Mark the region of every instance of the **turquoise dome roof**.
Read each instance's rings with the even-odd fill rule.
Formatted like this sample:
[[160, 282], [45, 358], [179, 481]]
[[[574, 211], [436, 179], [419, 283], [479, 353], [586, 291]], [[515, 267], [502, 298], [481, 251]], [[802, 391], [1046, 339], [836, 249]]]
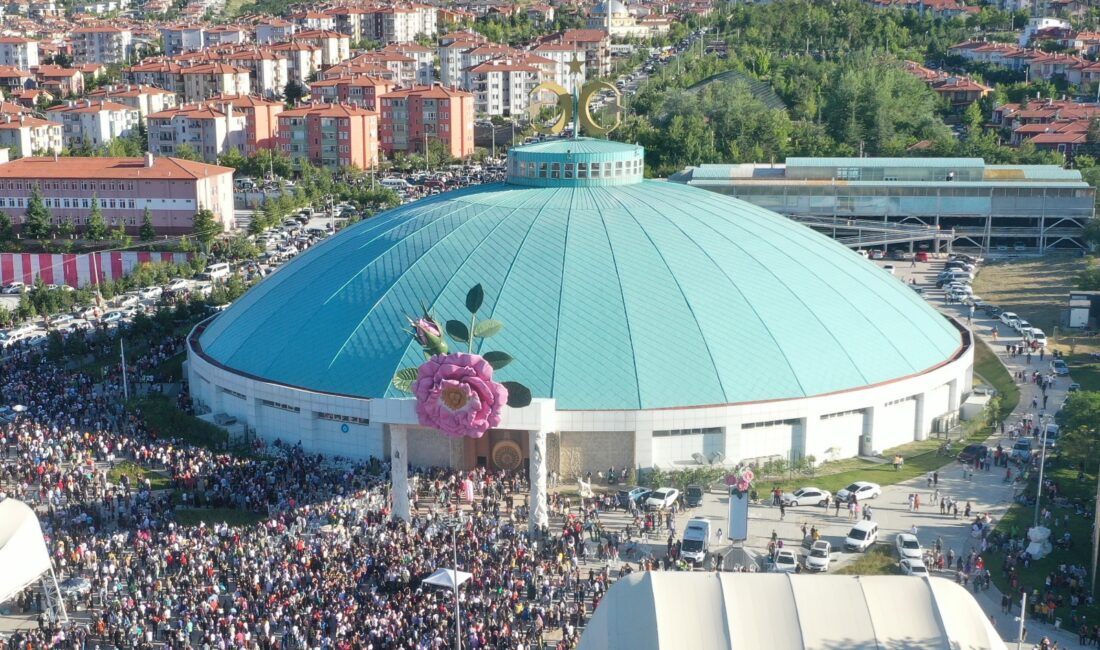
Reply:
[[317, 391], [373, 398], [400, 396], [389, 383], [397, 370], [422, 362], [421, 349], [408, 337], [406, 316], [419, 314], [425, 304], [441, 319], [468, 317], [463, 302], [469, 287], [481, 283], [486, 295], [480, 316], [505, 322], [502, 333], [481, 342], [479, 351], [504, 350], [516, 359], [496, 377], [525, 383], [536, 397], [555, 397], [560, 410], [635, 409], [692, 406], [804, 397], [864, 386], [922, 372], [950, 358], [962, 344], [959, 331], [902, 282], [827, 237], [772, 212], [726, 196], [683, 185], [641, 180], [640, 147], [581, 139], [512, 150], [508, 182], [446, 193], [387, 211], [343, 231], [298, 256], [257, 285], [211, 322], [199, 338], [204, 353], [229, 368], [266, 380]]

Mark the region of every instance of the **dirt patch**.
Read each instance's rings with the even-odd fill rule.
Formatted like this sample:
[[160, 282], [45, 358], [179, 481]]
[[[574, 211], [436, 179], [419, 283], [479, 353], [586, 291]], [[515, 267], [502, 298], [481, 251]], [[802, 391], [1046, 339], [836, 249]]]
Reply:
[[984, 301], [1015, 312], [1049, 334], [1060, 321], [1061, 314], [1068, 306], [1068, 292], [1072, 289], [1076, 275], [1087, 267], [1088, 259], [1077, 255], [1048, 255], [1041, 258], [1018, 260], [986, 262], [981, 268], [973, 284], [974, 290]]

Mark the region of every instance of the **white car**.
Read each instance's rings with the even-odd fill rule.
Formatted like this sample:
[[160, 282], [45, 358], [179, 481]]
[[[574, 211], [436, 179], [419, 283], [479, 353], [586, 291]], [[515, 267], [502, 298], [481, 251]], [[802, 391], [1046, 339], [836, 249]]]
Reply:
[[881, 487], [877, 484], [864, 481], [858, 481], [837, 492], [836, 496], [843, 504], [849, 500], [849, 495], [854, 494], [857, 501], [876, 498], [881, 495]]
[[884, 271], [892, 275], [896, 274], [895, 273], [895, 266], [891, 264], [887, 264], [882, 267]]
[[155, 299], [160, 297], [163, 293], [163, 289], [158, 286], [151, 286], [140, 289], [139, 293], [140, 297], [145, 300]]
[[919, 559], [908, 558], [900, 560], [899, 566], [904, 574], [907, 575], [917, 577], [928, 577], [929, 573], [923, 562]]
[[895, 539], [895, 544], [900, 560], [911, 559], [921, 560], [923, 553], [921, 546], [916, 536], [910, 533], [899, 533]]
[[820, 572], [824, 572], [828, 570], [831, 560], [831, 546], [829, 542], [824, 540], [817, 540], [811, 547], [805, 558], [805, 566], [809, 571]]
[[1027, 320], [1023, 319], [1018, 319], [1013, 326], [1021, 335], [1026, 335], [1031, 329], [1031, 324]]
[[1014, 327], [1016, 322], [1020, 318], [1013, 312], [1006, 311], [1001, 313], [1000, 318], [999, 316], [1001, 322], [1011, 327]]
[[13, 282], [3, 286], [0, 290], [0, 293], [5, 294], [20, 294], [24, 292], [26, 288], [25, 284], [21, 282]]
[[823, 505], [825, 501], [831, 497], [831, 492], [814, 487], [803, 487], [791, 493], [784, 493], [781, 499], [785, 506], [816, 505]]
[[188, 288], [188, 282], [183, 279], [173, 279], [165, 288], [169, 291], [176, 291], [183, 290]]
[[771, 570], [773, 572], [786, 572], [791, 573], [797, 571], [798, 559], [793, 550], [789, 549], [779, 549], [776, 554]]
[[877, 524], [869, 520], [861, 520], [855, 524], [845, 537], [845, 549], [849, 550], [862, 552], [867, 550], [870, 546], [877, 542], [878, 528]]
[[649, 495], [646, 501], [646, 506], [651, 509], [662, 509], [671, 506], [677, 499], [679, 495], [679, 490], [672, 488], [660, 488]]

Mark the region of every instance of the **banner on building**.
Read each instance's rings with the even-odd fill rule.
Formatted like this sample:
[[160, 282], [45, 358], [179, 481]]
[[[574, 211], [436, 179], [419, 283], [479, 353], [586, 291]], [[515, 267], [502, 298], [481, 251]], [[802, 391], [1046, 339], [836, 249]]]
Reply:
[[142, 264], [167, 263], [180, 264], [186, 262], [192, 255], [188, 253], [132, 251], [105, 251], [85, 254], [52, 254], [0, 253], [0, 284], [6, 285], [15, 282], [31, 285], [40, 277], [45, 284], [64, 285], [77, 288], [108, 280], [116, 280], [130, 273]]

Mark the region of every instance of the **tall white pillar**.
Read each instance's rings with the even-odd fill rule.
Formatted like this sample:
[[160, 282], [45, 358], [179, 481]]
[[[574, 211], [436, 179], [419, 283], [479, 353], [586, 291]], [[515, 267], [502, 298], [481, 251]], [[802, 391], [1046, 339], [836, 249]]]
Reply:
[[409, 487], [407, 447], [407, 427], [402, 425], [390, 425], [391, 488], [393, 508], [392, 515], [408, 522], [411, 518], [410, 500], [408, 495]]
[[915, 408], [914, 440], [922, 441], [928, 438], [929, 428], [929, 421], [926, 415], [926, 393], [919, 393], [915, 399], [916, 403]]
[[530, 485], [529, 508], [529, 531], [533, 537], [541, 527], [548, 525], [547, 485], [546, 451], [547, 433], [541, 430], [529, 430], [528, 434], [529, 444], [529, 481]]

